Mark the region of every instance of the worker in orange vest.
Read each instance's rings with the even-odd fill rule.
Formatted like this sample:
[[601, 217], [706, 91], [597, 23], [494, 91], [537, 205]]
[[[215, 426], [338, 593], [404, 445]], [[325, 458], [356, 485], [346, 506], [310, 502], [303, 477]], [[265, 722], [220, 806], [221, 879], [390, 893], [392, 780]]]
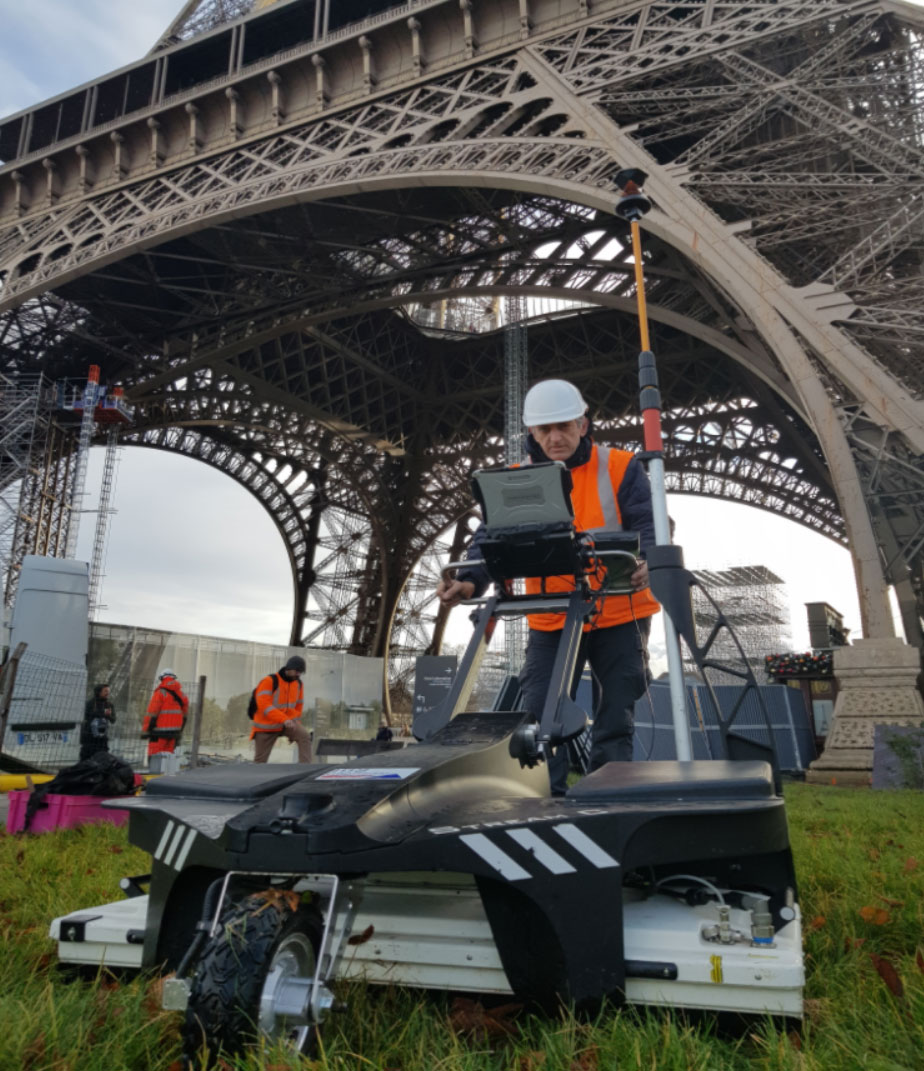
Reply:
[[250, 735], [254, 743], [254, 762], [266, 763], [275, 743], [282, 736], [298, 745], [298, 763], [310, 763], [312, 759], [310, 734], [300, 723], [303, 711], [303, 688], [301, 677], [306, 668], [305, 660], [297, 655], [289, 658], [285, 665], [276, 673], [264, 677], [257, 685], [254, 691], [256, 709], [253, 715], [253, 728]]
[[[567, 380], [551, 379], [533, 385], [524, 399], [523, 421], [528, 430], [527, 449], [531, 462], [562, 461], [570, 471], [573, 483], [571, 498], [577, 531], [624, 529], [639, 532], [641, 556], [655, 541], [650, 487], [644, 469], [632, 453], [595, 444], [585, 402], [577, 388]], [[648, 565], [641, 559], [630, 579], [633, 594], [609, 596], [583, 632], [571, 692], [573, 698], [586, 661], [591, 665], [593, 685], [593, 719], [590, 766], [594, 770], [610, 761], [631, 761], [633, 752], [634, 705], [647, 686], [647, 645], [651, 616], [661, 609], [648, 588]], [[520, 681], [524, 708], [538, 718], [544, 706], [565, 614], [529, 614], [529, 636]], [[436, 592], [447, 608], [484, 592], [491, 579], [481, 566], [460, 569], [452, 581], [441, 580]], [[567, 749], [560, 746], [549, 762], [551, 794], [564, 795], [568, 768]], [[546, 591], [572, 590], [574, 581], [565, 576], [546, 579]], [[479, 558], [478, 542], [484, 527], [476, 531], [467, 557]], [[539, 593], [540, 580], [526, 580], [526, 593]]]
[[189, 701], [172, 669], [164, 669], [160, 674], [147, 708], [142, 727], [142, 737], [148, 739], [147, 752], [148, 757], [156, 754], [174, 751], [186, 722], [189, 706]]

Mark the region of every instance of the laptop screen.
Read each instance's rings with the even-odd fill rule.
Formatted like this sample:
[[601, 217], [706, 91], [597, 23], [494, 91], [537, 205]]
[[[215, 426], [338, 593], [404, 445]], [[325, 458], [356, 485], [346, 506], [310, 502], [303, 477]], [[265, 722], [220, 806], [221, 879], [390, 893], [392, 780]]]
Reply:
[[490, 529], [515, 527], [527, 524], [547, 525], [573, 522], [573, 511], [570, 499], [571, 481], [570, 473], [561, 462], [554, 462], [511, 468], [480, 470], [473, 474], [473, 490], [482, 508], [485, 525]]

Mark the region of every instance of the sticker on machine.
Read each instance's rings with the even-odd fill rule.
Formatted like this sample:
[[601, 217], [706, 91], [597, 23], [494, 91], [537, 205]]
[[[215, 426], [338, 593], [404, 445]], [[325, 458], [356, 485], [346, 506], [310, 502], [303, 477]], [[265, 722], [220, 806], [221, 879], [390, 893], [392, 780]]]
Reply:
[[327, 771], [314, 779], [318, 780], [403, 780], [418, 772], [419, 768], [396, 767], [376, 768], [370, 767], [366, 768], [338, 768]]

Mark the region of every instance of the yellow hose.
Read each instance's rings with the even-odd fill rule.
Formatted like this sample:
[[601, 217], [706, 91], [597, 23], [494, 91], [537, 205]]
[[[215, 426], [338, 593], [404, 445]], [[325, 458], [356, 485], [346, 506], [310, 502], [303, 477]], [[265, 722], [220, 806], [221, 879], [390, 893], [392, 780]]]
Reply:
[[0, 774], [0, 792], [7, 792], [15, 790], [22, 790], [30, 788], [30, 781], [32, 786], [41, 784], [52, 780], [54, 775], [46, 774]]

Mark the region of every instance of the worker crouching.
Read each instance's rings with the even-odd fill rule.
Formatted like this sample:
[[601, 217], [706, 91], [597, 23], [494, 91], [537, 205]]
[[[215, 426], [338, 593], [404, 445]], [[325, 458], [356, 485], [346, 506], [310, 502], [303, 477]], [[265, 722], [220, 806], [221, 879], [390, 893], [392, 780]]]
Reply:
[[292, 656], [278, 672], [264, 677], [258, 684], [254, 692], [256, 708], [254, 713], [251, 738], [254, 742], [254, 762], [266, 763], [274, 745], [281, 736], [298, 745], [298, 763], [311, 763], [311, 742], [309, 734], [300, 723], [303, 710], [303, 688], [301, 677], [306, 668], [305, 660], [299, 656]]

